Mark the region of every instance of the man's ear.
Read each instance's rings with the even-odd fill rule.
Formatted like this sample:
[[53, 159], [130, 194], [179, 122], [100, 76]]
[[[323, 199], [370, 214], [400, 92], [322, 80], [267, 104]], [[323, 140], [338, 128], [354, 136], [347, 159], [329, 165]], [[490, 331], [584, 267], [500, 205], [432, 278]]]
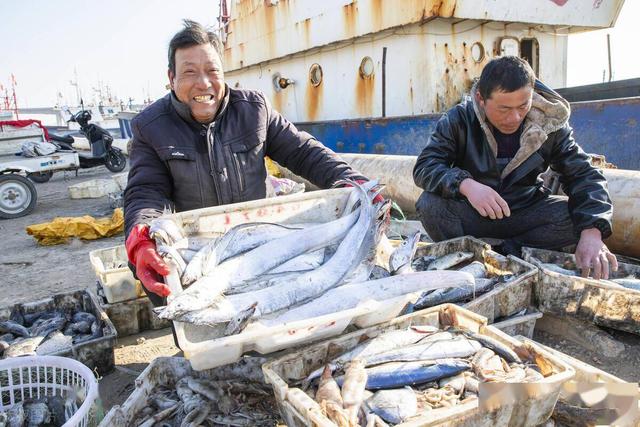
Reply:
[[171, 88], [171, 90], [174, 90], [174, 85], [175, 73], [170, 69], [168, 69], [168, 74], [169, 84]]
[[475, 96], [475, 97], [477, 104], [484, 108], [484, 100], [479, 91], [476, 91]]

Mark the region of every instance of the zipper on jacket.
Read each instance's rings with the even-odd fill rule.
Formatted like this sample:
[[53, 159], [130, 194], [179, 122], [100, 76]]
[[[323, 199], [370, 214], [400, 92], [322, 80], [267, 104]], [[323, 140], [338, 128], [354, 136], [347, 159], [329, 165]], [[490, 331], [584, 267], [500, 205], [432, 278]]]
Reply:
[[[222, 196], [220, 192], [220, 188], [218, 180], [216, 166], [214, 158], [212, 151], [215, 140], [214, 135], [216, 134], [212, 131], [212, 127], [215, 127], [216, 121], [207, 126], [205, 134], [208, 154], [210, 165], [210, 175], [211, 175], [216, 193], [217, 205], [222, 205]], [[208, 136], [211, 135], [211, 137]]]
[[241, 169], [240, 163], [239, 161], [236, 153], [232, 152], [231, 155], [232, 156], [235, 170], [237, 179], [239, 184], [239, 189], [240, 195], [240, 197], [243, 191], [244, 193], [244, 187], [245, 185], [243, 175]]

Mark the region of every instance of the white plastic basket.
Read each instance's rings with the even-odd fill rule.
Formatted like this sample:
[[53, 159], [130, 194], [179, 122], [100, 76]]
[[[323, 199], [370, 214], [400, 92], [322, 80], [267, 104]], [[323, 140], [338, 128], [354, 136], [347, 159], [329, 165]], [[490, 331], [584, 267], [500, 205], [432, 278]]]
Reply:
[[85, 396], [81, 405], [69, 420], [65, 423], [63, 427], [85, 427], [89, 425], [92, 413], [91, 408], [98, 398], [98, 383], [91, 370], [81, 363], [75, 360], [63, 357], [51, 356], [28, 356], [7, 359], [0, 361], [0, 411], [4, 411], [10, 407], [28, 398], [34, 398], [51, 397], [57, 395], [65, 397], [71, 391]]

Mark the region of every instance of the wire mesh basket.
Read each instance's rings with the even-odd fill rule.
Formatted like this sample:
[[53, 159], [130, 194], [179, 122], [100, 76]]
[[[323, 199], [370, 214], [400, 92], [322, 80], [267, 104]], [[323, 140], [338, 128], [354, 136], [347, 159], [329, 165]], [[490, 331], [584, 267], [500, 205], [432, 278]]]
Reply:
[[[64, 402], [62, 414], [57, 415], [58, 421], [57, 425], [61, 424], [65, 427], [86, 427], [90, 425], [93, 412], [92, 408], [97, 402], [99, 394], [98, 389], [98, 383], [92, 371], [80, 362], [69, 358], [53, 356], [28, 356], [7, 359], [0, 361], [0, 414], [4, 412], [6, 417], [13, 408], [20, 407], [27, 402], [34, 402], [45, 403], [49, 408], [54, 401]], [[51, 415], [56, 416], [55, 410], [51, 410]], [[63, 418], [64, 423], [60, 422], [59, 418]]]

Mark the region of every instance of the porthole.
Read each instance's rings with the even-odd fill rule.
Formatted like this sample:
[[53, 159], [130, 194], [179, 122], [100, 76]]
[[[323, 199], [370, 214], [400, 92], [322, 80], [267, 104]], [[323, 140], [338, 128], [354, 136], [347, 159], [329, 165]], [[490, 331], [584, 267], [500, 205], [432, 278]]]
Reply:
[[360, 64], [359, 71], [360, 76], [364, 79], [368, 79], [372, 77], [374, 73], [374, 63], [371, 57], [367, 56], [362, 59], [362, 60]]
[[315, 63], [311, 65], [309, 72], [309, 79], [312, 85], [315, 87], [319, 86], [322, 82], [323, 78], [323, 74], [322, 69], [320, 65], [316, 63]]
[[483, 45], [479, 42], [475, 42], [471, 47], [471, 58], [472, 58], [474, 62], [478, 63], [482, 61], [484, 59], [485, 55], [485, 50]]

